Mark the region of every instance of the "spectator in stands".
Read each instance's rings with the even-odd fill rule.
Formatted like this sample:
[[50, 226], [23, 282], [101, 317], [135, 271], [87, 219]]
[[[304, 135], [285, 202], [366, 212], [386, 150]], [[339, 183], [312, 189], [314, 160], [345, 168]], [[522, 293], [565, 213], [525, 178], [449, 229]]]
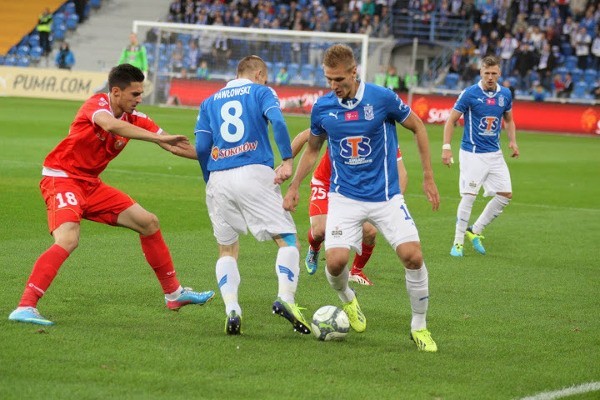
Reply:
[[565, 89], [565, 83], [562, 77], [562, 75], [557, 73], [558, 74], [554, 74], [553, 80], [552, 82], [553, 88], [553, 92], [555, 97], [559, 97], [557, 95]]
[[518, 73], [519, 77], [518, 89], [523, 90], [528, 90], [528, 79], [531, 71], [536, 64], [537, 59], [532, 45], [525, 42], [523, 42], [519, 48], [515, 52], [515, 68]]
[[231, 40], [220, 33], [216, 37], [213, 43], [211, 52], [213, 57], [214, 66], [215, 68], [224, 70], [227, 65], [227, 61], [230, 57], [232, 52], [231, 45]]
[[198, 79], [205, 80], [209, 80], [210, 78], [208, 67], [208, 63], [206, 60], [202, 60], [196, 71], [196, 76]]
[[513, 70], [513, 57], [516, 51], [519, 47], [519, 42], [511, 35], [513, 34], [509, 31], [504, 32], [504, 37], [500, 42], [500, 52], [501, 66], [502, 76], [507, 77], [511, 75]]
[[276, 76], [275, 80], [277, 85], [287, 85], [289, 82], [290, 78], [286, 67], [281, 67], [279, 71]]
[[475, 45], [476, 46], [478, 46], [481, 39], [483, 35], [480, 24], [476, 22], [475, 24], [474, 22], [470, 35], [469, 33], [469, 37]]
[[588, 58], [590, 51], [590, 46], [592, 42], [592, 39], [585, 26], [580, 26], [576, 33], [572, 36], [572, 40], [571, 44], [575, 49], [575, 54], [578, 59], [577, 67], [583, 70], [587, 69]]
[[577, 31], [577, 24], [570, 15], [569, 15], [562, 26], [561, 33], [561, 38], [563, 43], [568, 43], [570, 46], [572, 42], [572, 39]]
[[85, 11], [87, 6], [88, 0], [76, 0], [74, 1], [75, 7], [75, 13], [77, 14], [78, 18], [78, 23], [83, 23], [86, 19], [86, 13]]
[[372, 0], [365, 0], [362, 4], [362, 6], [360, 12], [363, 15], [367, 15], [371, 16], [375, 15], [376, 7], [375, 2]]
[[600, 77], [596, 82], [594, 86], [591, 90], [591, 93], [594, 99], [599, 100], [600, 100]]
[[44, 56], [47, 56], [51, 51], [50, 35], [51, 31], [53, 16], [49, 8], [45, 8], [41, 15], [39, 17], [38, 23], [36, 27], [40, 40], [40, 46], [42, 47]]
[[180, 22], [184, 19], [183, 18], [184, 9], [180, 1], [181, 0], [172, 0], [169, 6], [169, 11], [168, 20], [171, 22]]
[[508, 79], [504, 79], [502, 82], [502, 86], [503, 86], [509, 89], [511, 93], [511, 96], [514, 100], [515, 96], [515, 89], [512, 85], [510, 80]]
[[484, 35], [480, 38], [480, 42], [478, 48], [479, 54], [481, 58], [482, 58], [488, 55], [495, 55], [496, 51], [494, 44], [489, 42], [488, 36]]
[[55, 58], [55, 62], [56, 66], [60, 69], [65, 69], [70, 70], [75, 63], [75, 58], [73, 52], [71, 51], [67, 42], [63, 41], [60, 45], [59, 51], [57, 53]]
[[548, 43], [544, 43], [542, 50], [539, 56], [539, 60], [535, 68], [539, 74], [539, 79], [541, 83], [547, 91], [551, 91], [552, 87], [552, 72], [557, 65], [554, 56]]
[[531, 26], [539, 27], [542, 20], [544, 16], [542, 8], [540, 4], [538, 3], [533, 4], [533, 8], [528, 17], [528, 24]]
[[545, 101], [546, 97], [548, 97], [548, 93], [542, 84], [538, 81], [535, 81], [533, 87], [534, 85], [532, 96], [533, 96], [533, 100], [537, 102], [541, 102]]
[[459, 73], [464, 69], [465, 63], [465, 59], [462, 54], [462, 50], [458, 48], [457, 47], [454, 51], [450, 61], [448, 72], [453, 73]]
[[371, 36], [378, 38], [384, 38], [388, 37], [390, 33], [389, 28], [389, 26], [388, 26], [382, 22], [379, 15], [375, 14], [372, 21], [371, 25], [372, 27], [371, 32]]
[[189, 47], [185, 55], [185, 60], [184, 65], [186, 65], [190, 72], [195, 73], [198, 67], [198, 64], [203, 55], [198, 47], [195, 39], [191, 39], [189, 43]]
[[389, 66], [387, 72], [385, 82], [385, 87], [386, 87], [394, 91], [398, 91], [400, 88], [400, 77], [398, 76], [396, 68], [393, 66]]
[[483, 35], [488, 35], [492, 30], [494, 21], [498, 10], [492, 0], [485, 0], [483, 4], [480, 7], [481, 14], [480, 18], [481, 24], [481, 30]]
[[170, 67], [171, 71], [177, 74], [181, 72], [184, 68], [184, 64], [185, 50], [183, 46], [183, 42], [180, 40], [176, 40], [175, 48], [171, 51], [170, 60]]
[[[596, 71], [600, 71], [600, 19], [599, 21], [599, 26], [597, 27], [595, 36], [592, 42], [590, 51], [592, 56], [592, 63], [591, 68], [598, 70]], [[599, 9], [600, 11], [600, 6]]]
[[148, 72], [148, 65], [146, 49], [144, 46], [139, 44], [136, 32], [135, 34], [133, 31], [129, 36], [130, 42], [124, 49], [119, 60], [118, 64], [130, 64], [138, 68], [147, 76]]
[[564, 88], [559, 92], [557, 93], [557, 97], [560, 98], [569, 98], [573, 90], [574, 84], [572, 80], [572, 74], [568, 71], [565, 76], [564, 84]]

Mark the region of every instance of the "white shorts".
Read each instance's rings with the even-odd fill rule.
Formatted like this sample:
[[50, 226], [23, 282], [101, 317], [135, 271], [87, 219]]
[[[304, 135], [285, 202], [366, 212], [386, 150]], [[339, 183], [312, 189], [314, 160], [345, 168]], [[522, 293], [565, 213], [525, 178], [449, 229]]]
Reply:
[[401, 244], [407, 242], [420, 241], [416, 226], [408, 211], [403, 195], [396, 195], [391, 200], [382, 202], [369, 202], [354, 200], [343, 196], [337, 193], [329, 193], [329, 208], [327, 216], [325, 246], [326, 250], [330, 248], [344, 248], [353, 249], [360, 254], [362, 250], [362, 226], [365, 221], [371, 222], [385, 238], [394, 250]]
[[218, 243], [222, 245], [230, 245], [236, 242], [240, 234], [246, 234], [249, 230], [258, 241], [270, 240], [274, 236], [287, 233], [296, 233], [296, 228], [290, 213], [284, 210], [280, 186], [274, 183], [275, 173], [273, 169], [263, 165], [254, 164], [228, 170], [211, 172], [206, 189], [206, 202], [213, 229], [214, 235]]
[[512, 193], [511, 178], [506, 162], [501, 151], [490, 153], [472, 153], [461, 149], [459, 153], [460, 170], [459, 187], [460, 194], [470, 194], [477, 195], [482, 185], [484, 189], [484, 196], [493, 196], [497, 193]]

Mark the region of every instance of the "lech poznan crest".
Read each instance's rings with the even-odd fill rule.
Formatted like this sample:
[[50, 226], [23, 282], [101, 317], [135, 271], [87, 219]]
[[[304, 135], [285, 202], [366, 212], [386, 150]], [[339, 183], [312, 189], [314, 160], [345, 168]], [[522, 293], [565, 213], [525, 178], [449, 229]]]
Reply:
[[365, 118], [366, 120], [370, 120], [374, 119], [374, 113], [373, 106], [371, 105], [366, 105], [364, 108], [364, 112]]
[[499, 96], [499, 105], [500, 107], [504, 107], [505, 101], [505, 100], [504, 96]]

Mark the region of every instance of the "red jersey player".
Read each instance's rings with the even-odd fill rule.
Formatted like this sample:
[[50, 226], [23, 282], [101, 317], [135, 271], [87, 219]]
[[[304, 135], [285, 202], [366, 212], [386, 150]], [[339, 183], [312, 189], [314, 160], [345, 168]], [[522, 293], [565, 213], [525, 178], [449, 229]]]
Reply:
[[193, 148], [184, 135], [168, 135], [149, 118], [135, 109], [142, 99], [144, 75], [141, 70], [129, 64], [123, 64], [111, 69], [108, 79], [109, 93], [97, 94], [89, 98], [79, 110], [66, 137], [49, 153], [44, 162], [40, 187], [46, 205], [49, 230], [54, 238], [54, 244], [41, 255], [35, 263], [18, 306], [9, 316], [9, 320], [45, 325], [54, 323], [39, 314], [37, 304], [52, 282], [61, 266], [78, 245], [80, 232], [80, 220], [86, 219], [114, 226], [125, 227], [139, 233], [143, 252], [147, 261], [155, 272], [165, 294], [165, 301], [168, 308], [175, 311], [187, 304], [204, 304], [214, 296], [214, 291], [196, 292], [183, 288], [176, 277], [172, 259], [161, 233], [157, 217], [143, 208], [125, 193], [102, 182], [99, 176], [111, 160], [119, 154], [131, 138], [155, 143], [176, 155], [187, 156]]
[[[309, 212], [311, 227], [308, 233], [309, 248], [305, 260], [305, 265], [309, 274], [314, 274], [318, 266], [318, 258], [321, 245], [325, 237], [326, 218], [328, 210], [328, 194], [330, 186], [331, 164], [328, 151], [326, 150], [313, 174], [310, 185], [311, 189]], [[372, 283], [362, 271], [371, 255], [374, 248], [377, 229], [367, 221], [363, 225], [363, 238], [361, 254], [356, 253], [350, 273], [349, 280], [365, 285], [372, 285]], [[307, 141], [310, 134], [310, 129], [306, 129], [297, 135], [292, 142], [293, 156], [297, 155]], [[408, 176], [402, 160], [400, 149], [397, 155], [401, 192], [405, 192]]]

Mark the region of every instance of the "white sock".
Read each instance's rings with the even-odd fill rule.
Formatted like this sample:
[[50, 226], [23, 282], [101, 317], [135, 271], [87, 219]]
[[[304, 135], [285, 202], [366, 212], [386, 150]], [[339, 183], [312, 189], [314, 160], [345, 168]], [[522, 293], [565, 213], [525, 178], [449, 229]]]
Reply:
[[299, 268], [299, 254], [298, 249], [294, 246], [279, 247], [277, 256], [275, 269], [278, 279], [278, 297], [284, 301], [290, 303], [295, 303], [295, 293], [297, 288], [300, 269]]
[[239, 315], [241, 315], [241, 308], [238, 302], [238, 290], [241, 280], [236, 259], [231, 256], [225, 256], [218, 259], [215, 268], [217, 281], [226, 309], [226, 314], [228, 314], [232, 311], [234, 311]]
[[498, 195], [495, 195], [488, 203], [481, 214], [476, 221], [473, 226], [473, 232], [479, 234], [483, 231], [484, 228], [488, 225], [497, 217], [502, 213], [504, 208], [510, 203], [510, 199], [506, 197]]
[[429, 290], [428, 287], [428, 272], [424, 263], [421, 268], [417, 270], [405, 269], [406, 286], [410, 301], [412, 310], [411, 330], [418, 330], [426, 328], [426, 315], [428, 307]]
[[331, 275], [326, 266], [325, 270], [327, 279], [330, 285], [338, 294], [339, 299], [344, 303], [347, 303], [351, 301], [355, 298], [355, 293], [349, 288], [348, 283], [349, 271], [346, 265], [340, 275], [336, 276]]
[[181, 294], [183, 292], [183, 288], [182, 286], [178, 286], [180, 287], [175, 291], [171, 293], [165, 294], [165, 298], [169, 301], [173, 301], [177, 299]]
[[474, 202], [477, 196], [465, 194], [462, 197], [457, 210], [457, 214], [454, 243], [464, 244], [464, 238], [466, 230], [467, 229], [471, 213]]

